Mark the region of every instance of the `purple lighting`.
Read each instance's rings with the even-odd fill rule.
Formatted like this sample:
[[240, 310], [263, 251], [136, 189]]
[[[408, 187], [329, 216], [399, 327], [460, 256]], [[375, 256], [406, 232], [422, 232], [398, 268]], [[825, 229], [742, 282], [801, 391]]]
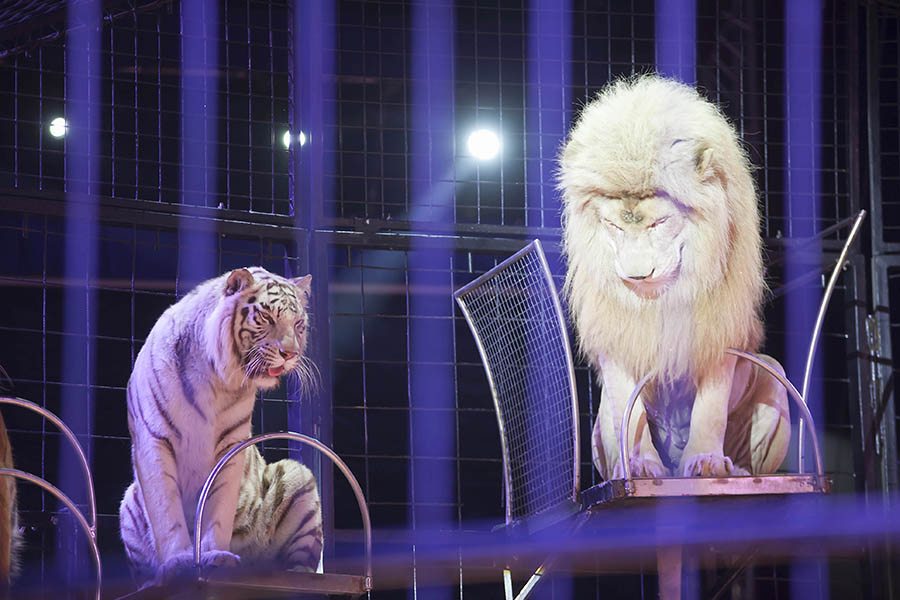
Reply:
[[[93, 458], [92, 433], [93, 429], [96, 346], [94, 340], [97, 324], [96, 284], [98, 260], [98, 210], [96, 185], [98, 170], [100, 79], [102, 74], [100, 30], [101, 6], [100, 1], [73, 1], [68, 8], [68, 35], [66, 49], [66, 116], [67, 124], [65, 170], [66, 186], [65, 253], [64, 332], [63, 350], [61, 418], [78, 435], [89, 461]], [[64, 573], [66, 578], [90, 576], [87, 568], [76, 574], [79, 557], [74, 549], [83, 547], [75, 527], [62, 527], [60, 546], [68, 551], [56, 553], [57, 573]], [[64, 445], [60, 449], [60, 489], [75, 499], [83, 498], [85, 491], [79, 466], [71, 450]]]
[[657, 0], [655, 6], [656, 56], [656, 65], [659, 73], [691, 85], [695, 84], [696, 52], [696, 0]]
[[[786, 4], [785, 15], [785, 138], [787, 150], [785, 174], [787, 233], [790, 238], [811, 238], [819, 232], [818, 221], [821, 215], [820, 194], [821, 137], [820, 126], [822, 30], [823, 8], [820, 0], [791, 0]], [[801, 381], [809, 336], [813, 329], [817, 305], [822, 292], [820, 286], [800, 286], [786, 296], [786, 321], [790, 326], [785, 350], [787, 375], [793, 382]], [[809, 561], [794, 563], [792, 580], [793, 592], [800, 597], [828, 598], [827, 589], [819, 585], [814, 596], [808, 587], [801, 587], [803, 581], [821, 581], [826, 579], [819, 571], [828, 568], [824, 562]], [[785, 268], [785, 280], [791, 283], [808, 271], [820, 268], [821, 242], [817, 240], [804, 248], [802, 257], [788, 247]], [[810, 387], [805, 398], [814, 422], [822, 424], [824, 412], [821, 384], [822, 367], [819, 360], [813, 367]], [[818, 436], [823, 439], [820, 426]]]
[[[290, 148], [293, 172], [291, 212], [298, 232], [295, 237], [299, 257], [306, 256], [301, 273], [292, 273], [295, 277], [307, 273], [319, 273], [313, 279], [312, 300], [313, 314], [330, 314], [328, 282], [324, 274], [328, 272], [327, 249], [313, 230], [330, 216], [329, 203], [333, 190], [334, 163], [326, 158], [334, 156], [334, 138], [325, 134], [334, 123], [334, 79], [326, 74], [334, 72], [335, 6], [328, 0], [295, 0], [293, 7], [294, 24], [292, 78], [293, 112], [289, 130], [306, 136], [303, 149], [297, 137]], [[310, 397], [301, 397], [299, 391], [289, 388], [289, 399], [293, 401], [288, 407], [288, 426], [291, 431], [307, 433], [329, 445], [333, 444], [331, 396], [327, 370], [322, 370], [321, 389]], [[308, 448], [299, 448], [293, 441], [290, 448], [302, 452], [303, 462], [315, 472], [324, 506], [331, 505], [331, 468], [319, 469], [320, 454]], [[310, 336], [308, 353], [314, 362], [324, 369], [330, 359], [327, 332]], [[325, 532], [332, 531], [334, 515], [328, 510], [323, 513]], [[300, 232], [305, 229], [310, 232], [308, 237]]]
[[571, 29], [572, 25], [571, 0], [530, 0], [528, 24], [528, 58], [525, 156], [526, 164], [526, 225], [533, 227], [559, 227], [559, 200], [554, 185], [553, 174], [557, 166], [556, 154], [567, 133], [571, 116]]
[[[452, 526], [455, 482], [452, 457], [455, 431], [453, 317], [452, 283], [449, 252], [442, 248], [429, 248], [414, 244], [408, 254], [408, 329], [410, 425], [410, 522], [414, 530], [445, 530]], [[426, 232], [430, 224], [453, 223], [453, 188], [447, 177], [454, 165], [454, 131], [453, 108], [454, 86], [454, 6], [440, 0], [424, 0], [413, 5], [412, 112], [412, 131], [409, 187], [413, 220], [423, 223]], [[450, 590], [435, 590], [429, 598], [448, 597]]]
[[[217, 102], [218, 40], [219, 20], [218, 3], [214, 0], [198, 0], [182, 3], [182, 180], [183, 206], [208, 207], [216, 196], [216, 134]], [[210, 221], [191, 217], [189, 210], [183, 210], [179, 234], [179, 294], [184, 294], [198, 283], [217, 274], [215, 233]]]

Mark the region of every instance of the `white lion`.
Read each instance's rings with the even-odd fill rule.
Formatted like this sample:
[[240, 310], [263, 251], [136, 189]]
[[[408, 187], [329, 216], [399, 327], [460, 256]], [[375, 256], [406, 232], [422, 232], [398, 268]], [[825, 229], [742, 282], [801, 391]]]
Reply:
[[[757, 202], [747, 160], [733, 128], [713, 104], [685, 85], [653, 75], [612, 82], [582, 112], [561, 154], [559, 176], [563, 197], [564, 246], [568, 262], [565, 290], [575, 322], [581, 351], [599, 372], [603, 387], [592, 442], [594, 464], [605, 479], [622, 477], [618, 435], [627, 399], [640, 378], [651, 371], [654, 375], [633, 411], [628, 440], [633, 476], [696, 475], [709, 476], [770, 473], [778, 469], [786, 452], [790, 429], [786, 391], [768, 372], [724, 352], [729, 347], [755, 353], [763, 338], [760, 309], [764, 288]], [[781, 369], [775, 359], [763, 358]]]

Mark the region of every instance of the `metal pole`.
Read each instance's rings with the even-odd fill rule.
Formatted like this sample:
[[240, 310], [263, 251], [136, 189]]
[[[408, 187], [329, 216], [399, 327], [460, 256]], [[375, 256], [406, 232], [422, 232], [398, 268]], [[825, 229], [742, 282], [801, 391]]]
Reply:
[[[860, 210], [855, 220], [830, 277], [820, 304], [808, 351], [804, 372], [801, 395], [805, 402], [808, 392], [811, 373], [818, 341], [823, 325], [826, 310], [831, 298], [839, 274], [842, 270], [850, 247], [857, 236], [866, 214], [866, 210]], [[803, 423], [801, 418], [798, 431], [798, 473], [804, 473], [804, 434]]]

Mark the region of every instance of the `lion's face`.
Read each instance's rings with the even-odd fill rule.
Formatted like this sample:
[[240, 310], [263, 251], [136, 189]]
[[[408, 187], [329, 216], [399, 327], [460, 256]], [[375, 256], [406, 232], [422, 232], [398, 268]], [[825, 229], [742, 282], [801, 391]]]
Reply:
[[623, 284], [634, 293], [643, 298], [655, 298], [664, 293], [677, 279], [681, 270], [685, 241], [684, 236], [688, 209], [660, 190], [652, 196], [641, 199], [599, 197], [589, 202], [586, 208], [597, 221], [598, 234], [605, 238], [612, 252], [615, 271]]

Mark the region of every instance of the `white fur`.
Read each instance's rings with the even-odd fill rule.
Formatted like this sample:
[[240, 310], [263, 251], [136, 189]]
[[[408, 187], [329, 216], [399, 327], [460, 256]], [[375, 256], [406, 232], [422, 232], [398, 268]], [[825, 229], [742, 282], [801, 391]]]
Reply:
[[[647, 373], [655, 373], [655, 384], [689, 380], [698, 388], [691, 415], [691, 433], [682, 463], [686, 474], [733, 472], [722, 451], [730, 397], [745, 397], [744, 390], [732, 390], [736, 362], [724, 353], [727, 347], [756, 352], [763, 336], [759, 312], [764, 287], [756, 196], [747, 160], [734, 130], [716, 107], [685, 85], [652, 75], [613, 82], [586, 106], [572, 130], [560, 158], [559, 182], [563, 195], [564, 247], [568, 262], [565, 290], [576, 326], [580, 350], [603, 377], [603, 395], [594, 437], [604, 437], [598, 448], [611, 476], [618, 465], [617, 433], [625, 402], [637, 381]], [[650, 440], [643, 403], [652, 399], [652, 392], [639, 401], [629, 434], [639, 475], [658, 475], [665, 471]]]
[[[150, 332], [136, 360], [128, 388], [128, 413], [135, 481], [128, 489], [120, 509], [122, 537], [131, 562], [146, 576], [151, 575], [159, 582], [167, 581], [193, 564], [191, 535], [202, 537], [203, 563], [210, 566], [229, 566], [239, 563], [232, 537], [236, 513], [240, 515], [239, 496], [249, 502], [261, 486], [257, 480], [244, 474], [246, 450], [224, 467], [208, 499], [202, 532], [193, 532], [194, 513], [201, 487], [214, 465], [231, 447], [250, 436], [252, 411], [258, 391], [276, 386], [282, 374], [299, 373], [302, 381], [309, 375], [309, 361], [303, 357], [309, 324], [306, 310], [311, 277], [288, 280], [257, 267], [236, 270], [203, 283], [163, 313]], [[293, 475], [290, 485], [300, 485], [302, 477]], [[320, 515], [309, 522], [312, 530], [320, 523]], [[297, 465], [294, 471], [313, 477]], [[263, 555], [261, 550], [250, 548], [251, 554]], [[287, 509], [274, 505], [272, 511]], [[306, 506], [298, 503], [292, 511]]]

